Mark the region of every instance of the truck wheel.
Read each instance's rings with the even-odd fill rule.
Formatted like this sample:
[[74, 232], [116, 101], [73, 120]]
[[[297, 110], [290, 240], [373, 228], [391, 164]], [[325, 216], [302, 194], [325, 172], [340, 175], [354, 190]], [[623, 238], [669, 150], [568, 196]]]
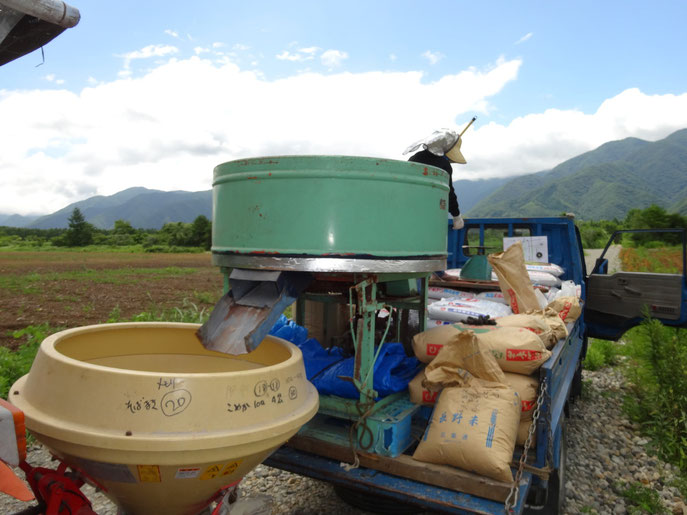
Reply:
[[367, 512], [392, 515], [414, 515], [422, 512], [423, 510], [411, 505], [400, 503], [399, 501], [385, 497], [371, 494], [340, 486], [334, 486], [334, 490], [338, 497], [348, 504], [356, 508]]

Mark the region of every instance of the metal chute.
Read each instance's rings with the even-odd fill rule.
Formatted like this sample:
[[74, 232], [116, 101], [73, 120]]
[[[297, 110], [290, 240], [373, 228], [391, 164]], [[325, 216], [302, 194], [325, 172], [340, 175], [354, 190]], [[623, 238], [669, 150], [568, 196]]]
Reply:
[[233, 269], [229, 277], [230, 291], [220, 299], [213, 310], [209, 319], [196, 333], [201, 342], [207, 349], [232, 354], [242, 354], [254, 350], [263, 340], [284, 310], [294, 302], [310, 283], [312, 279], [311, 274], [303, 272], [292, 272]]

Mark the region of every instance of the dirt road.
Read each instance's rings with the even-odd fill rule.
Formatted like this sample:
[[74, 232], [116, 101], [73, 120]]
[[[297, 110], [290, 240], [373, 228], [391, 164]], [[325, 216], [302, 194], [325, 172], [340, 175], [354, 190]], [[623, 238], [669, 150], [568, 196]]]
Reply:
[[[622, 270], [619, 254], [622, 247], [621, 245], [611, 245], [605, 256], [609, 261], [609, 266], [608, 270], [609, 274]], [[591, 272], [597, 259], [601, 256], [603, 249], [584, 249], [585, 261], [588, 275]]]

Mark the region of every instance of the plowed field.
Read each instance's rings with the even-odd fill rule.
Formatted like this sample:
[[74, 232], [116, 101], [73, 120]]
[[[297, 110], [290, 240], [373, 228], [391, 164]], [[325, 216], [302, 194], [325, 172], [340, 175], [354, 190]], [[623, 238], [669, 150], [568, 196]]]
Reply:
[[105, 322], [116, 307], [119, 311], [120, 320], [126, 320], [142, 312], [156, 312], [191, 302], [199, 308], [211, 309], [221, 294], [222, 277], [218, 268], [211, 265], [211, 254], [159, 254], [50, 251], [52, 252], [0, 252], [0, 345], [14, 347], [21, 342], [10, 336], [13, 331], [32, 325], [47, 323], [52, 327], [66, 328]]

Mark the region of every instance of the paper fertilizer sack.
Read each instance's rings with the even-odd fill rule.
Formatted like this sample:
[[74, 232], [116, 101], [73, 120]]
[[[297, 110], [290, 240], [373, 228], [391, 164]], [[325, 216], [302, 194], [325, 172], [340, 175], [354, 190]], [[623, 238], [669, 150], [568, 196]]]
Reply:
[[548, 306], [545, 310], [528, 311], [526, 315], [534, 315], [543, 317], [546, 322], [549, 326], [555, 337], [556, 342], [561, 339], [567, 338], [568, 334], [568, 331], [564, 321], [559, 317], [558, 312]]
[[557, 312], [559, 317], [566, 323], [575, 322], [581, 314], [581, 306], [578, 298], [570, 296], [571, 297], [560, 297], [556, 299], [547, 306]]
[[505, 383], [517, 392], [521, 402], [521, 421], [528, 421], [532, 419], [539, 386], [539, 381], [537, 377], [511, 373], [505, 373]]
[[551, 356], [551, 352], [547, 350], [539, 336], [526, 329], [517, 327], [481, 326], [470, 326], [462, 324], [453, 324], [458, 331], [473, 331], [479, 342], [493, 354], [498, 364], [503, 371], [526, 375], [530, 375], [538, 369]]
[[530, 314], [518, 314], [499, 318], [496, 321], [497, 326], [506, 327], [519, 327], [527, 329], [538, 335], [548, 350], [554, 346], [558, 339], [544, 317], [540, 315]]
[[473, 377], [495, 382], [506, 383], [506, 376], [499, 367], [493, 355], [486, 349], [483, 353], [478, 340], [472, 331], [466, 331], [456, 335], [449, 344], [442, 347], [438, 354], [425, 369], [420, 372], [409, 384], [409, 396], [412, 403], [426, 405], [433, 405], [440, 390], [447, 387], [463, 386]]
[[509, 247], [505, 252], [488, 255], [487, 258], [498, 278], [499, 285], [514, 314], [523, 313], [530, 309], [534, 310], [541, 308], [538, 301], [525, 266], [524, 257], [521, 243], [517, 242]]
[[516, 392], [511, 388], [503, 384], [484, 381], [474, 378], [466, 386], [443, 389], [434, 408], [432, 417], [413, 456], [416, 460], [430, 463], [450, 465], [504, 482], [512, 482], [513, 478], [510, 467], [520, 419], [520, 401]]
[[442, 388], [441, 386], [433, 387], [426, 387], [422, 385], [425, 379], [425, 373], [423, 368], [409, 383], [408, 387], [410, 403], [411, 402], [415, 404], [431, 406], [435, 404], [438, 395]]
[[437, 355], [425, 369], [425, 386], [439, 386], [443, 387], [460, 386], [464, 384], [468, 375], [483, 380], [502, 383], [506, 383], [506, 377], [489, 348], [480, 342], [473, 331], [459, 331], [446, 345], [444, 345]]
[[414, 336], [412, 342], [413, 351], [417, 359], [423, 363], [430, 363], [436, 357], [443, 346], [459, 333], [452, 323], [451, 325], [443, 325], [429, 329], [419, 333]]
[[434, 328], [416, 334], [413, 338], [412, 344], [414, 353], [418, 360], [424, 363], [429, 363], [437, 357], [443, 346], [449, 344], [460, 332], [473, 331], [478, 340], [494, 355], [499, 366], [503, 371], [529, 375], [536, 371], [552, 354], [546, 349], [540, 337], [526, 329], [515, 327], [483, 326], [472, 326], [458, 323]]

